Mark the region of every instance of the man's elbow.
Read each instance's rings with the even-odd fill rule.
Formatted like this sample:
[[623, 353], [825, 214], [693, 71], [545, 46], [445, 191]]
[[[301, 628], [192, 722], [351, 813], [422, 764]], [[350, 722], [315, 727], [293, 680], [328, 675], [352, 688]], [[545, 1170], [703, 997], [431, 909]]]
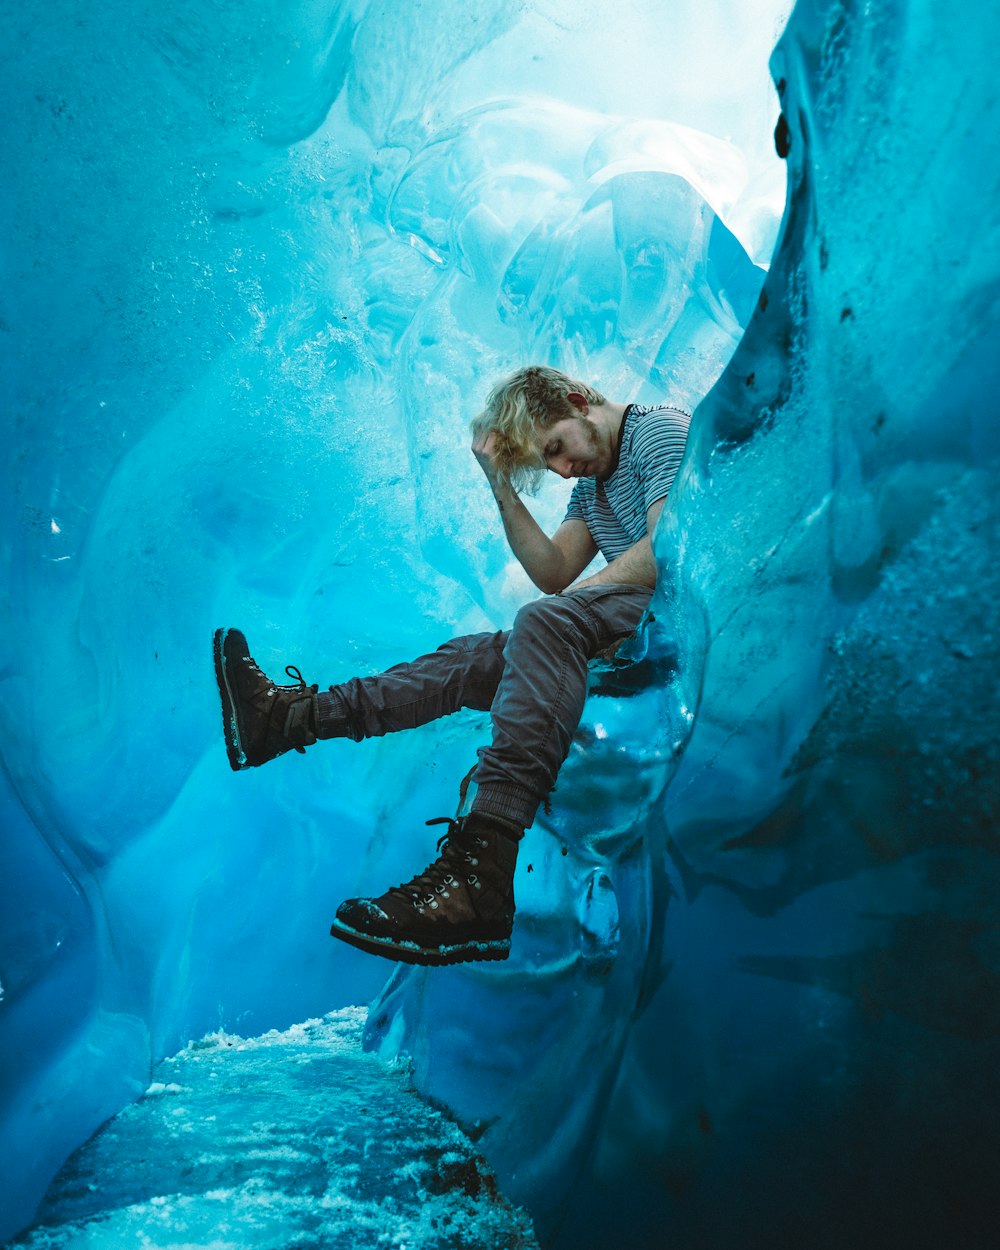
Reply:
[[549, 595], [558, 594], [570, 584], [570, 580], [561, 577], [545, 576], [544, 575], [531, 578], [538, 589], [544, 593]]

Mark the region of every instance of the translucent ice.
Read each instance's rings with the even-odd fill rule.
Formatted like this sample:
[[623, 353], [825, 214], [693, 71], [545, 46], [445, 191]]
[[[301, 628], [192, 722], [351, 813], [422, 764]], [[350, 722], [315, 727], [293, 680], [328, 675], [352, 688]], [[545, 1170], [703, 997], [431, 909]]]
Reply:
[[[493, 979], [450, 986], [413, 972], [390, 983], [368, 1025], [371, 1044], [414, 1053], [423, 1085], [483, 1122], [487, 1154], [559, 1248], [611, 1244], [626, 1219], [630, 1245], [988, 1247], [995, 1240], [1000, 963], [998, 891], [998, 426], [996, 418], [1000, 228], [996, 214], [1000, 135], [988, 50], [1000, 32], [995, 10], [961, 21], [932, 4], [798, 6], [772, 61], [783, 109], [775, 140], [790, 162], [790, 192], [781, 241], [755, 315], [723, 377], [697, 411], [685, 465], [656, 537], [660, 577], [649, 636], [674, 666], [642, 694], [649, 706], [603, 737], [602, 698], [591, 699], [578, 753], [561, 775], [552, 834], [582, 867], [566, 887], [584, 910], [562, 913], [558, 949], [579, 961], [525, 1020], [516, 974], [551, 970], [536, 933], [551, 909], [551, 896], [526, 894], [515, 964]], [[607, 965], [600, 990], [586, 983], [594, 931], [602, 932]], [[613, 800], [560, 817], [604, 777], [613, 776]], [[592, 877], [584, 869], [605, 825], [613, 835]], [[645, 893], [629, 879], [636, 855], [649, 858]], [[488, 1076], [472, 1068], [485, 1047]]]
[[[1000, 34], [994, 5], [953, 14], [925, 1], [800, 3], [772, 63], [783, 113], [762, 70], [784, 17], [781, 4], [632, 3], [614, 12], [589, 0], [372, 5], [360, 0], [258, 0], [250, 6], [65, 1], [4, 10], [2, 257], [4, 609], [0, 794], [0, 1130], [2, 1235], [23, 1223], [67, 1152], [148, 1084], [150, 1062], [215, 1028], [253, 1034], [378, 994], [367, 1037], [386, 1054], [410, 1053], [419, 1085], [460, 1112], [508, 1189], [565, 1248], [612, 1243], [626, 1212], [633, 1245], [985, 1245], [997, 1153], [996, 672], [997, 119], [990, 52]], [[617, 667], [602, 670], [552, 805], [523, 847], [515, 955], [506, 967], [394, 974], [325, 938], [338, 899], [401, 879], [428, 856], [423, 820], [450, 810], [486, 724], [474, 716], [361, 747], [344, 742], [234, 778], [221, 747], [206, 643], [213, 625], [240, 624], [267, 668], [293, 663], [321, 683], [376, 669], [467, 629], [505, 625], [530, 588], [507, 554], [466, 444], [466, 424], [492, 377], [524, 359], [552, 359], [624, 397], [700, 404], [749, 323], [749, 331], [695, 419], [688, 457], [659, 531], [656, 618]], [[762, 291], [785, 186], [773, 134], [792, 178], [780, 247]], [[563, 498], [552, 489], [536, 505], [543, 522], [557, 519]]]
[[[346, 743], [234, 779], [221, 751], [206, 640], [217, 623], [240, 623], [266, 666], [297, 665], [323, 683], [382, 667], [469, 628], [506, 624], [530, 588], [507, 554], [467, 443], [467, 422], [496, 374], [528, 358], [553, 358], [621, 394], [694, 403], [719, 375], [759, 290], [783, 202], [784, 171], [769, 146], [776, 103], [764, 66], [781, 21], [780, 4], [735, 13], [694, 3], [628, 6], [616, 16], [611, 57], [602, 6], [592, 2], [367, 4], [362, 0], [260, 0], [236, 10], [199, 1], [66, 0], [44, 11], [4, 6], [2, 261], [0, 332], [3, 342], [5, 626], [0, 674], [3, 905], [0, 909], [1, 1227], [25, 1221], [60, 1159], [110, 1113], [146, 1088], [150, 1062], [221, 1024], [245, 1035], [373, 996], [387, 970], [328, 941], [328, 922], [339, 898], [408, 874], [426, 854], [423, 820], [450, 810], [485, 726], [475, 717], [360, 749]], [[622, 893], [601, 861], [571, 863], [596, 961], [605, 960]], [[543, 521], [559, 515], [559, 491], [538, 503]]]
[[38, 1226], [15, 1243], [26, 1250], [85, 1245], [90, 1249], [210, 1247], [214, 1250], [351, 1250], [360, 1244], [373, 1247], [417, 1246], [430, 1250], [538, 1250], [528, 1219], [497, 1195], [495, 1182], [469, 1142], [445, 1114], [423, 1104], [401, 1067], [390, 1069], [360, 1051], [362, 1009], [350, 1008], [252, 1040], [219, 1032], [202, 1039], [161, 1063], [142, 1099], [111, 1121], [62, 1169], [38, 1214]]

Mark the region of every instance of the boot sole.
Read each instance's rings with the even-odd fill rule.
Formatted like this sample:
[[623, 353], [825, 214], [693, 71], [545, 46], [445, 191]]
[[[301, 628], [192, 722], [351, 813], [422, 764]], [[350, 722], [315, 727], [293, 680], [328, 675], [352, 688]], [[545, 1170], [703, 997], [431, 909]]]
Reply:
[[247, 757], [241, 746], [238, 704], [228, 683], [225, 646], [228, 636], [236, 631], [225, 629], [216, 629], [213, 639], [213, 652], [216, 677], [222, 705], [223, 726], [229, 764], [234, 771], [240, 771], [248, 767]]
[[361, 933], [335, 920], [330, 928], [331, 935], [367, 953], [375, 954], [394, 961], [423, 966], [443, 966], [476, 961], [498, 961], [507, 959], [510, 952], [510, 938], [488, 941], [468, 941], [451, 945], [424, 947], [417, 943], [377, 937]]

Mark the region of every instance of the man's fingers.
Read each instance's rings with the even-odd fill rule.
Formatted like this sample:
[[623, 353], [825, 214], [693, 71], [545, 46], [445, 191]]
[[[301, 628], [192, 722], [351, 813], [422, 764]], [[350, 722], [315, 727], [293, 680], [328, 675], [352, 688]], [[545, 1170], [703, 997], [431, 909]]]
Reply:
[[496, 449], [495, 438], [493, 430], [476, 435], [473, 441], [472, 448], [473, 452], [478, 456], [485, 456], [492, 459]]

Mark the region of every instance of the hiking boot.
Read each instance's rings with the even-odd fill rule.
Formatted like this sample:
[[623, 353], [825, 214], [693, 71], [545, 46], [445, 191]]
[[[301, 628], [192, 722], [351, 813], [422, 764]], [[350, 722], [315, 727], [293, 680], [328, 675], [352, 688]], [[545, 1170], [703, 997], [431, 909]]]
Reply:
[[442, 818], [426, 822], [430, 825], [448, 823], [449, 831], [438, 843], [439, 858], [410, 882], [391, 889], [377, 899], [349, 899], [338, 908], [330, 934], [367, 952], [408, 963], [434, 966], [477, 960], [500, 960], [508, 958], [514, 910], [513, 876], [522, 829], [511, 822], [484, 813], [474, 812], [457, 820]]
[[250, 655], [247, 640], [240, 631], [218, 629], [214, 636], [215, 671], [222, 703], [224, 730], [230, 766], [236, 771], [261, 765], [292, 749], [301, 753], [316, 741], [317, 685], [307, 686], [298, 668], [289, 665], [284, 671], [298, 683], [292, 686], [278, 686], [261, 671]]

